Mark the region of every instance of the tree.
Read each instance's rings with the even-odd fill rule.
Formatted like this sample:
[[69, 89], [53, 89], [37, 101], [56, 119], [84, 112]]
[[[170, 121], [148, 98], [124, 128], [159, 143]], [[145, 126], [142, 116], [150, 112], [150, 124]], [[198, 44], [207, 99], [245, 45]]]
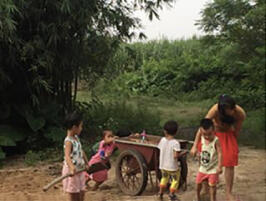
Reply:
[[201, 29], [207, 33], [207, 35], [203, 41], [209, 45], [214, 44], [221, 49], [218, 52], [220, 60], [218, 64], [223, 67], [222, 72], [226, 76], [220, 76], [226, 78], [225, 81], [232, 81], [234, 84], [235, 90], [241, 90], [238, 99], [256, 107], [265, 106], [265, 13], [266, 5], [264, 0], [214, 0], [205, 7], [201, 13], [202, 17], [197, 23]]
[[[102, 74], [110, 57], [120, 42], [133, 38], [135, 29], [141, 28], [140, 20], [134, 16], [134, 11], [141, 9], [148, 13], [150, 18], [158, 17], [157, 10], [165, 4], [171, 4], [174, 0], [85, 0], [61, 0], [57, 1], [51, 0], [19, 0], [15, 1], [9, 0], [1, 0], [0, 5], [0, 94], [0, 110], [3, 114], [1, 124], [19, 127], [27, 127], [32, 133], [42, 132], [50, 126], [58, 126], [58, 118], [52, 119], [52, 115], [48, 111], [52, 112], [56, 117], [65, 112], [71, 110], [75, 101], [78, 79], [85, 78], [93, 84], [95, 75]], [[2, 130], [0, 134], [6, 132]]]

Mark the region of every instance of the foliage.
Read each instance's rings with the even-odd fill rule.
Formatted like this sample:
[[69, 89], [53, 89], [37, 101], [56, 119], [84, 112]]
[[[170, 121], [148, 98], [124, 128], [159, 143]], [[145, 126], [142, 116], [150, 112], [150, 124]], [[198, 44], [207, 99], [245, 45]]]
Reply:
[[[134, 16], [134, 11], [143, 10], [149, 14], [149, 18], [158, 17], [157, 11], [165, 4], [171, 4], [174, 0], [155, 0], [151, 1], [141, 0], [120, 0], [116, 1], [104, 0], [78, 0], [74, 1], [64, 0], [57, 1], [49, 0], [37, 0], [31, 1], [19, 0], [15, 1], [7, 0], [0, 0], [0, 98], [1, 124], [21, 130], [22, 135], [27, 137], [22, 139], [34, 150], [39, 149], [49, 144], [53, 144], [62, 138], [60, 127], [62, 126], [62, 118], [67, 112], [72, 110], [76, 97], [77, 87], [79, 79], [87, 80], [90, 86], [94, 85], [96, 79], [103, 74], [109, 60], [119, 43], [130, 39], [135, 35], [134, 31], [141, 26], [140, 20]], [[15, 140], [10, 137], [3, 137], [1, 132], [1, 141], [6, 146], [15, 145]], [[5, 155], [0, 151], [1, 158]], [[144, 37], [142, 32], [139, 37]]]
[[102, 135], [102, 131], [105, 129], [110, 129], [115, 132], [121, 129], [128, 129], [134, 132], [141, 132], [144, 128], [147, 132], [154, 133], [158, 133], [160, 130], [160, 118], [158, 112], [159, 111], [148, 109], [145, 104], [141, 104], [134, 105], [127, 103], [123, 101], [112, 101], [104, 103], [98, 99], [94, 98], [89, 102], [78, 102], [76, 106], [83, 114], [84, 124], [83, 123], [84, 131], [81, 136], [87, 141], [92, 140], [94, 143], [94, 140], [99, 141]]
[[42, 160], [40, 158], [40, 155], [38, 153], [34, 152], [31, 150], [30, 150], [26, 153], [25, 158], [25, 163], [30, 166], [35, 165], [38, 161]]
[[29, 150], [25, 155], [24, 161], [26, 165], [31, 166], [35, 165], [40, 162], [44, 161], [49, 162], [55, 162], [62, 161], [63, 159], [63, 149], [51, 148], [47, 148], [41, 151], [37, 151]]
[[187, 40], [179, 40], [171, 41], [164, 39], [157, 41], [152, 41], [145, 43], [121, 44], [119, 48], [110, 61], [114, 74], [108, 76], [109, 80], [105, 80], [100, 82], [95, 91], [101, 91], [107, 88], [111, 95], [127, 94], [127, 96], [134, 95], [150, 95], [154, 97], [163, 96], [180, 99], [194, 100], [215, 99], [222, 93], [232, 94], [239, 104], [247, 108], [259, 108], [265, 106], [265, 22], [263, 13], [266, 7], [264, 1], [255, 1], [252, 3], [246, 0], [216, 0], [206, 5], [202, 12], [202, 17], [197, 23], [202, 30], [208, 34], [200, 38], [193, 37]]
[[265, 118], [265, 108], [262, 108], [258, 110], [254, 110], [250, 112], [247, 112], [247, 118], [244, 122], [244, 123], [241, 135], [239, 137], [240, 142], [245, 145], [254, 146], [258, 148], [262, 148], [266, 149], [266, 140], [265, 142], [266, 137]]

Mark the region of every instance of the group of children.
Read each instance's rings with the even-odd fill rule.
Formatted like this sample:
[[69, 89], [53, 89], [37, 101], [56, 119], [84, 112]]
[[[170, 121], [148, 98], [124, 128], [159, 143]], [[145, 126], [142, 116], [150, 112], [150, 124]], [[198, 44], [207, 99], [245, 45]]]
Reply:
[[[96, 190], [107, 178], [108, 169], [101, 170], [89, 175], [85, 172], [75, 174], [77, 170], [85, 166], [89, 169], [91, 165], [98, 163], [109, 158], [115, 148], [114, 137], [112, 130], [105, 130], [103, 133], [103, 137], [96, 154], [92, 156], [90, 160], [88, 160], [79, 139], [83, 124], [81, 115], [74, 113], [67, 115], [66, 122], [67, 135], [64, 141], [64, 163], [62, 173], [64, 175], [70, 172], [74, 175], [63, 180], [63, 190], [68, 193], [69, 201], [84, 201], [84, 193], [91, 180], [95, 181], [95, 184], [92, 189]], [[208, 119], [204, 119], [200, 121], [201, 141], [200, 167], [196, 178], [197, 190], [197, 201], [200, 201], [200, 193], [203, 181], [208, 181], [211, 201], [216, 201], [216, 185], [218, 181], [218, 176], [222, 171], [222, 167], [221, 163], [222, 159], [221, 149], [218, 138], [214, 135], [214, 126], [212, 120]], [[159, 199], [163, 199], [164, 192], [170, 181], [169, 196], [170, 200], [178, 200], [176, 193], [179, 185], [180, 169], [178, 162], [181, 152], [180, 143], [174, 137], [178, 130], [178, 125], [176, 121], [167, 121], [164, 126], [164, 136], [160, 141], [158, 145], [160, 152], [159, 169], [161, 170], [162, 176], [160, 182]]]
[[[196, 200], [199, 201], [201, 200], [200, 194], [201, 192], [203, 182], [208, 182], [210, 199], [212, 201], [216, 201], [216, 185], [218, 182], [218, 176], [222, 171], [222, 156], [221, 147], [218, 139], [215, 135], [213, 121], [210, 119], [202, 119], [200, 123], [201, 140], [200, 165], [199, 170], [196, 177], [196, 185], [197, 193]], [[180, 144], [174, 137], [177, 132], [178, 128], [177, 122], [173, 121], [167, 121], [164, 126], [164, 133], [165, 137], [163, 137], [157, 147], [160, 149], [160, 156], [159, 167], [162, 173], [162, 177], [160, 183], [159, 199], [163, 201], [163, 193], [166, 188], [170, 178], [171, 178], [171, 184], [169, 190], [170, 191], [169, 196], [170, 200], [179, 200], [175, 194], [178, 189], [179, 180], [180, 176], [180, 170], [177, 159], [182, 155], [181, 151]]]

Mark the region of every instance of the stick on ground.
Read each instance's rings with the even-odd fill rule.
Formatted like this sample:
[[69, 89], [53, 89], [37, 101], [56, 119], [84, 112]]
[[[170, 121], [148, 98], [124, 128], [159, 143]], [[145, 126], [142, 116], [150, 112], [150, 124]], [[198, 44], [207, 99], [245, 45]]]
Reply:
[[[108, 161], [107, 163], [101, 162], [97, 163], [96, 163], [92, 165], [91, 165], [87, 171], [88, 174], [92, 174], [92, 173], [106, 169], [110, 169], [109, 164], [108, 166]], [[47, 185], [43, 187], [43, 191], [46, 192], [48, 190], [54, 185], [60, 182], [64, 179], [70, 176], [72, 176], [71, 172], [70, 174], [69, 172], [68, 174], [61, 176], [55, 179], [51, 182], [47, 184]], [[86, 168], [83, 168], [79, 170], [74, 174], [77, 174], [81, 172], [86, 171]]]

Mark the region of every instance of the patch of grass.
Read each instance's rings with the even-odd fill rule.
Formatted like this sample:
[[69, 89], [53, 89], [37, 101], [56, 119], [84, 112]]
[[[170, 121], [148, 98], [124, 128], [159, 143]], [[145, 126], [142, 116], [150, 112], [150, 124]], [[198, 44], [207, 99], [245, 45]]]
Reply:
[[254, 146], [257, 148], [266, 148], [266, 144], [265, 142], [266, 138], [265, 125], [265, 108], [263, 108], [256, 110], [247, 112], [247, 117], [245, 121], [244, 122], [242, 132], [240, 133], [239, 140], [241, 144], [245, 145], [249, 145]]
[[39, 161], [41, 160], [40, 155], [38, 153], [34, 152], [31, 150], [30, 150], [26, 153], [25, 158], [25, 164], [29, 166], [33, 166], [34, 165]]
[[[177, 101], [173, 98], [173, 99], [158, 97], [141, 96], [121, 97], [117, 98], [106, 95], [101, 95], [103, 96], [98, 97], [101, 101], [105, 103], [110, 102], [118, 100], [117, 99], [125, 101], [126, 104], [130, 104], [134, 108], [138, 108], [140, 105], [153, 111], [157, 111], [160, 116], [160, 126], [163, 126], [164, 122], [171, 119], [177, 120], [181, 127], [187, 127], [196, 126], [199, 124], [199, 120], [204, 117], [208, 110], [211, 105], [215, 103], [215, 102], [211, 100], [207, 100], [195, 102], [191, 102]], [[78, 93], [77, 100], [81, 101], [90, 102], [91, 100], [91, 93], [84, 91], [79, 91]]]
[[63, 151], [62, 149], [52, 148], [48, 148], [46, 149], [41, 151], [35, 152], [31, 150], [28, 151], [25, 155], [24, 160], [25, 164], [29, 166], [33, 166], [40, 162], [44, 161], [47, 162], [55, 162], [62, 161], [63, 159]]
[[[159, 115], [160, 122], [159, 123], [158, 128], [162, 128], [163, 124], [168, 120], [172, 119], [177, 120], [181, 128], [193, 127], [197, 127], [201, 118], [205, 116], [211, 106], [216, 103], [216, 100], [212, 100], [192, 101], [182, 101], [181, 98], [179, 102], [174, 99], [158, 97], [140, 96], [126, 96], [124, 97], [120, 96], [118, 98], [111, 96], [107, 94], [100, 96], [100, 100], [107, 103], [107, 102], [112, 101], [119, 99], [124, 101], [128, 104], [132, 105], [132, 108], [136, 108], [140, 105], [152, 111], [156, 111], [156, 114]], [[247, 119], [244, 121], [243, 128], [238, 139], [241, 145], [250, 145], [254, 146], [258, 148], [266, 148], [265, 141], [266, 137], [265, 132], [265, 107], [260, 109], [251, 111], [247, 111]], [[91, 100], [91, 93], [84, 91], [80, 91], [78, 94], [78, 100], [89, 101]], [[190, 133], [189, 139], [192, 140], [194, 133]]]

